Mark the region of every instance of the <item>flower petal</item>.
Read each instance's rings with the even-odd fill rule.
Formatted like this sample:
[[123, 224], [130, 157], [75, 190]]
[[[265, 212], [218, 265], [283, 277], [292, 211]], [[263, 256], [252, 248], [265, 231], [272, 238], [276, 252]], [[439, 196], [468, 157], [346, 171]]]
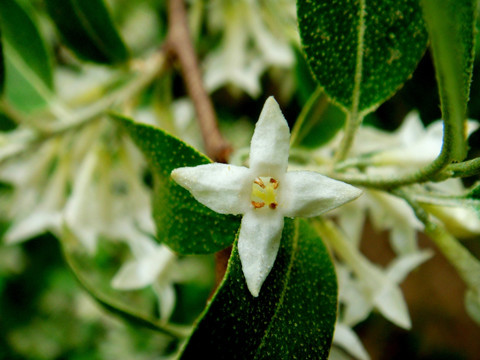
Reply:
[[57, 232], [61, 224], [61, 215], [57, 213], [45, 211], [38, 209], [38, 212], [34, 212], [23, 219], [14, 223], [9, 229], [4, 236], [5, 242], [9, 244], [16, 244], [30, 239], [39, 234], [49, 231]]
[[168, 321], [173, 312], [175, 305], [176, 296], [174, 286], [170, 283], [158, 282], [153, 284], [153, 289], [158, 299], [158, 302], [160, 318], [163, 321]]
[[158, 274], [157, 265], [148, 259], [142, 259], [130, 261], [123, 265], [112, 280], [111, 285], [114, 288], [120, 290], [128, 290], [139, 289], [151, 285], [155, 280]]
[[251, 175], [251, 171], [247, 168], [231, 165], [213, 163], [211, 164], [201, 165], [194, 167], [184, 167], [173, 170], [171, 176], [178, 184], [190, 191], [197, 201], [208, 207], [214, 211], [223, 214], [241, 214], [246, 212], [250, 205], [250, 200], [251, 184], [254, 180]]
[[399, 286], [393, 283], [385, 281], [381, 288], [375, 295], [373, 299], [373, 303], [383, 316], [398, 326], [408, 330], [412, 327], [407, 305]]
[[406, 278], [408, 274], [423, 263], [428, 260], [433, 256], [433, 252], [429, 250], [423, 250], [417, 252], [397, 257], [390, 263], [386, 272], [387, 277], [396, 283], [400, 283]]
[[287, 173], [282, 184], [279, 184], [282, 188], [281, 198], [279, 207], [284, 215], [288, 217], [310, 217], [317, 216], [355, 199], [361, 195], [362, 191], [348, 184], [327, 177], [311, 171], [295, 171]]
[[333, 341], [335, 345], [337, 345], [360, 360], [369, 360], [370, 358], [357, 335], [350, 327], [344, 324], [337, 322], [335, 329]]
[[250, 155], [250, 169], [258, 176], [265, 176], [280, 177], [287, 171], [290, 133], [288, 125], [280, 109], [278, 104], [273, 97], [269, 97], [266, 101], [257, 123], [255, 129], [251, 142]]
[[176, 255], [168, 247], [160, 244], [149, 253], [140, 254], [140, 257], [123, 265], [112, 281], [112, 287], [121, 290], [139, 289], [153, 284], [155, 280], [168, 278], [169, 274], [169, 269], [176, 259]]
[[277, 212], [273, 214], [260, 214], [254, 210], [246, 213], [242, 219], [238, 243], [238, 249], [243, 271], [249, 291], [256, 298], [259, 294], [260, 288], [271, 270], [275, 261], [278, 251], [284, 223], [283, 216]]

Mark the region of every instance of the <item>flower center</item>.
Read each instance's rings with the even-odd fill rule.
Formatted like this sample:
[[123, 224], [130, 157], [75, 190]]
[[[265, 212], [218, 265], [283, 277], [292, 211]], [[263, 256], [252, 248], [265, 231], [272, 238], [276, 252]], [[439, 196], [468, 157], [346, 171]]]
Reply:
[[262, 207], [267, 206], [274, 211], [278, 205], [276, 200], [277, 190], [279, 183], [276, 179], [269, 177], [257, 177], [254, 181], [252, 185], [251, 202], [255, 209], [264, 208]]

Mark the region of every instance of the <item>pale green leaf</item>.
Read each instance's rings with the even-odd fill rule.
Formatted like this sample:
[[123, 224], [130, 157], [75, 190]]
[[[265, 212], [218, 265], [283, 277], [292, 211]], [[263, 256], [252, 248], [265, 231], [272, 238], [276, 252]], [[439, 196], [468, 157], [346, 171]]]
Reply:
[[136, 123], [129, 119], [115, 114], [114, 119], [126, 130], [136, 144], [142, 151], [150, 165], [154, 180], [153, 217], [157, 228], [157, 238], [175, 251], [182, 254], [199, 254], [212, 253], [225, 248], [233, 243], [236, 232], [240, 225], [240, 217], [223, 215], [212, 211], [194, 199], [190, 193], [173, 181], [170, 175], [172, 170], [179, 167], [192, 166], [209, 163], [209, 159], [178, 139], [155, 127]]
[[53, 101], [53, 71], [50, 51], [45, 44], [32, 13], [32, 9], [26, 4], [21, 4], [13, 0], [1, 0], [0, 5], [0, 25], [2, 29], [5, 60], [5, 91], [7, 99], [17, 108], [27, 113], [45, 106]]
[[184, 349], [181, 359], [196, 359], [200, 358], [227, 359], [327, 359], [331, 344], [336, 316], [337, 298], [337, 287], [335, 273], [331, 259], [322, 241], [305, 220], [286, 220], [280, 247], [274, 266], [263, 285], [258, 298], [254, 298], [248, 290], [243, 274], [236, 244], [233, 249], [225, 277]]
[[298, 0], [297, 5], [299, 28], [306, 57], [314, 75], [327, 94], [348, 112], [355, 113], [367, 112], [375, 108], [396, 92], [412, 73], [426, 48], [427, 36], [417, 0], [377, 0], [373, 1], [359, 0], [355, 1], [345, 0], [322, 0], [318, 1]]

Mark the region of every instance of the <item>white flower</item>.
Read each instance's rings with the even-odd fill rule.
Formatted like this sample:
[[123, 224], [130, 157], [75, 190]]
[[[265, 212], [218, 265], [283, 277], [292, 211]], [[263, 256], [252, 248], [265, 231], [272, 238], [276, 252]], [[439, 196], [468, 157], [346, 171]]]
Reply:
[[179, 271], [174, 267], [177, 256], [166, 246], [157, 244], [152, 240], [144, 240], [137, 239], [130, 243], [135, 259], [124, 264], [112, 280], [112, 287], [119, 290], [127, 290], [140, 289], [152, 285], [155, 292], [159, 300], [159, 305], [160, 318], [167, 321], [173, 311], [175, 303], [175, 292], [173, 284]]
[[[377, 174], [388, 175], [396, 175], [426, 166], [436, 158], [441, 150], [443, 139], [443, 126], [442, 121], [436, 121], [425, 128], [417, 112], [411, 112], [407, 116], [401, 126], [393, 133], [366, 126], [360, 128], [351, 152], [352, 157], [365, 160], [367, 174], [373, 176]], [[423, 230], [423, 224], [416, 218], [412, 209], [402, 200], [384, 192], [367, 189], [362, 199], [337, 210], [339, 222], [343, 230], [357, 243], [361, 234], [367, 211], [374, 226], [377, 231], [389, 230], [391, 245], [397, 254], [405, 255], [418, 251], [416, 232]], [[433, 206], [428, 205], [430, 211], [444, 222], [448, 229], [458, 236], [463, 237], [471, 236], [479, 233], [480, 223], [476, 214], [468, 208]], [[460, 179], [449, 179], [448, 184], [440, 191], [460, 194], [465, 191]], [[478, 128], [478, 123], [470, 120], [467, 124], [467, 136]], [[329, 150], [338, 145], [341, 136], [329, 143]], [[439, 184], [428, 184], [439, 189]]]
[[[12, 219], [12, 223], [4, 236], [5, 242], [11, 244], [21, 242], [48, 231], [58, 235], [60, 231], [62, 217], [61, 213], [66, 197], [69, 162], [67, 152], [57, 157], [57, 152], [64, 144], [63, 139], [54, 139], [42, 145], [31, 157], [21, 157], [17, 160], [8, 162], [0, 168], [0, 180], [13, 184], [16, 188], [11, 198], [7, 214]], [[45, 170], [52, 168], [51, 175]], [[57, 165], [53, 166], [56, 161]]]
[[[260, 92], [260, 77], [267, 68], [271, 66], [290, 67], [294, 59], [290, 45], [292, 40], [287, 30], [295, 28], [295, 8], [293, 0], [281, 4], [276, 0], [264, 5], [260, 4], [256, 1], [248, 0], [226, 1], [222, 0], [209, 8], [208, 18], [211, 27], [220, 29], [224, 31], [220, 46], [207, 57], [204, 64], [205, 70], [205, 85], [210, 92], [228, 84], [232, 84], [254, 97], [258, 96]], [[272, 12], [271, 7], [280, 7], [281, 11], [273, 12], [278, 16], [264, 20], [264, 12]], [[262, 7], [268, 7], [266, 11]], [[285, 21], [284, 17], [291, 21]]]
[[81, 243], [91, 252], [95, 251], [98, 238], [102, 235], [110, 239], [117, 239], [145, 241], [154, 230], [153, 221], [150, 214], [150, 194], [148, 189], [143, 183], [141, 177], [143, 166], [137, 149], [128, 141], [121, 141], [114, 153], [107, 152], [103, 144], [97, 143], [83, 158], [77, 171], [71, 194], [67, 201], [63, 212], [65, 225], [76, 234]]
[[342, 323], [349, 326], [353, 326], [366, 319], [370, 312], [375, 308], [386, 318], [398, 326], [407, 329], [411, 328], [411, 323], [406, 303], [402, 295], [399, 285], [411, 271], [430, 258], [432, 253], [428, 251], [421, 251], [396, 258], [385, 271], [370, 262], [355, 248], [346, 242], [347, 247], [338, 255], [347, 259], [346, 263], [352, 269], [355, 276], [344, 266], [336, 263], [339, 285], [339, 300], [344, 309], [340, 317]]
[[[115, 129], [109, 121], [96, 121], [74, 133], [67, 133], [44, 142], [36, 151], [12, 158], [0, 165], [0, 179], [14, 186], [13, 194], [9, 197], [7, 205], [2, 204], [12, 222], [4, 237], [6, 243], [20, 243], [48, 231], [61, 238], [65, 227], [72, 231], [83, 245], [91, 252], [95, 250], [98, 237], [104, 236], [110, 239], [134, 239], [145, 237], [154, 231], [153, 221], [150, 214], [150, 191], [142, 180], [144, 165], [139, 151], [129, 140], [113, 137]], [[22, 133], [13, 137], [18, 138]]]
[[357, 198], [361, 194], [361, 190], [311, 171], [297, 171], [287, 172], [290, 134], [287, 123], [274, 99], [270, 97], [266, 102], [256, 126], [251, 142], [250, 155], [250, 168], [217, 163], [176, 169], [172, 172], [173, 179], [192, 193], [197, 200], [214, 211], [224, 214], [243, 214], [238, 242], [238, 248], [243, 270], [249, 290], [254, 297], [258, 296], [261, 287], [273, 266], [279, 247], [285, 217], [314, 217]]
[[202, 260], [197, 257], [188, 257], [180, 258], [165, 245], [156, 243], [152, 238], [135, 238], [127, 241], [135, 259], [126, 262], [115, 275], [110, 285], [117, 290], [133, 290], [140, 289], [151, 286], [158, 300], [160, 319], [166, 322], [170, 317], [175, 307], [176, 297], [174, 283], [183, 283], [195, 281], [197, 284], [203, 282], [209, 282], [208, 270]]
[[[355, 139], [351, 152], [351, 157], [364, 157], [366, 165], [375, 165], [367, 169], [370, 174], [382, 173], [398, 175], [399, 170], [409, 171], [413, 168], [417, 168], [428, 165], [437, 157], [441, 150], [443, 142], [443, 122], [439, 120], [433, 122], [425, 128], [417, 112], [413, 111], [408, 114], [400, 127], [393, 133], [385, 131], [369, 126], [364, 126], [360, 128]], [[466, 124], [466, 132], [467, 137], [479, 127], [478, 122], [469, 119]], [[335, 149], [341, 140], [344, 132], [340, 132], [330, 143], [328, 148]]]
[[[337, 322], [335, 328], [333, 343], [336, 346], [340, 347], [356, 358], [360, 360], [369, 360], [370, 358], [368, 354], [362, 344], [355, 332], [348, 326], [342, 323]], [[329, 359], [332, 360], [335, 358], [330, 355]], [[343, 357], [346, 359], [352, 359], [349, 357]]]

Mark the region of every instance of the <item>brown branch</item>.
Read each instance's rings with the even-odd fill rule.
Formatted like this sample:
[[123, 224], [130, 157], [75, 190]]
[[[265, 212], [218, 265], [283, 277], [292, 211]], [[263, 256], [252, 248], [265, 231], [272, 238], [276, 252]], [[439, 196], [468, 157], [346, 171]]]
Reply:
[[[187, 15], [184, 0], [169, 0], [168, 5], [168, 11], [169, 23], [167, 40], [165, 44], [165, 49], [167, 53], [178, 60], [180, 64], [183, 79], [188, 93], [193, 102], [201, 131], [207, 154], [213, 161], [226, 163], [232, 150], [230, 146], [220, 133], [216, 115], [212, 102], [204, 87], [201, 73], [199, 65], [192, 41], [187, 21]], [[231, 247], [215, 254], [216, 270], [215, 268], [216, 276], [215, 287], [212, 292], [213, 294], [223, 278], [225, 273], [230, 255]]]
[[211, 100], [206, 91], [203, 85], [202, 78], [196, 54], [192, 43], [187, 20], [187, 15], [184, 0], [170, 0], [168, 3], [168, 10], [169, 22], [168, 35], [165, 48], [167, 52], [179, 61], [183, 78], [188, 93], [193, 102], [197, 116], [205, 146], [207, 154], [211, 159], [217, 162], [227, 162], [229, 154], [231, 153], [231, 147], [222, 136], [218, 127], [216, 114]]

